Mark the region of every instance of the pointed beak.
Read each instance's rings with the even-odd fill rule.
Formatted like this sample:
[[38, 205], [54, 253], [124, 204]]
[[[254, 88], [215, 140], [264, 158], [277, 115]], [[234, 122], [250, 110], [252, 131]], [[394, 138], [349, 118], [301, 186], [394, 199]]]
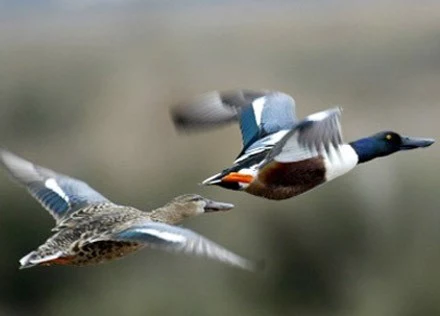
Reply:
[[224, 211], [226, 211], [234, 208], [234, 205], [229, 203], [219, 202], [207, 199], [205, 200], [206, 204], [204, 208], [206, 213], [207, 212]]
[[401, 151], [402, 150], [409, 150], [418, 148], [427, 147], [431, 146], [435, 141], [434, 139], [428, 138], [408, 137], [402, 137], [402, 142], [400, 146]]

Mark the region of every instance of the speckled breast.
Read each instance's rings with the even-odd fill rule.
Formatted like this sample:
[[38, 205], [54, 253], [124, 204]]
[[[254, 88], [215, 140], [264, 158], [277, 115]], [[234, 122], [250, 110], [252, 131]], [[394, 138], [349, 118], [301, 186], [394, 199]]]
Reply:
[[80, 266], [87, 265], [97, 264], [116, 259], [123, 257], [138, 250], [144, 246], [137, 243], [124, 242], [112, 241], [96, 241], [98, 242], [91, 243], [84, 246], [75, 250], [76, 254], [69, 260], [68, 264]]

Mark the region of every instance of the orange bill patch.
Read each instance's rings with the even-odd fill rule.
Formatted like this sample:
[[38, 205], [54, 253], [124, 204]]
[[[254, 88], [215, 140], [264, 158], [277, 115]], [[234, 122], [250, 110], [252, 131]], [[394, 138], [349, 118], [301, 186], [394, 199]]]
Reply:
[[251, 183], [254, 179], [254, 177], [250, 175], [241, 174], [236, 172], [232, 172], [230, 173], [224, 177], [222, 179], [223, 182], [234, 182], [247, 183]]

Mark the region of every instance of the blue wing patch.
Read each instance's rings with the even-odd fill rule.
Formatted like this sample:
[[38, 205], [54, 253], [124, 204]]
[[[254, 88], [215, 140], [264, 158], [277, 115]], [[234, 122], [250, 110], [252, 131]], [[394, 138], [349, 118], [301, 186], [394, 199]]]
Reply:
[[248, 148], [254, 142], [259, 139], [260, 135], [260, 128], [257, 124], [256, 117], [252, 106], [247, 106], [249, 107], [244, 108], [240, 115], [240, 126], [244, 148]]
[[41, 186], [37, 184], [35, 185], [31, 184], [29, 187], [29, 190], [32, 196], [33, 196], [47, 209], [52, 211], [59, 216], [67, 212], [70, 208], [69, 202], [64, 199], [59, 195], [50, 189]]
[[282, 130], [289, 130], [295, 125], [297, 120], [295, 114], [295, 102], [289, 95], [277, 92], [273, 92], [262, 97], [255, 99], [241, 110], [239, 117], [243, 141], [243, 152], [258, 140]]

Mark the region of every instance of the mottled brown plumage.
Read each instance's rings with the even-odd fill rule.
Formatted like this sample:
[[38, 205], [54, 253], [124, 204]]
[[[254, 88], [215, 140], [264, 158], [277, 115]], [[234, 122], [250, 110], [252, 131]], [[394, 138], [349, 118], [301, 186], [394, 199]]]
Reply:
[[117, 238], [120, 233], [149, 222], [161, 223], [175, 225], [180, 223], [186, 218], [205, 213], [208, 204], [216, 205], [220, 208], [210, 210], [228, 209], [232, 207], [228, 204], [211, 201], [197, 195], [190, 194], [177, 197], [165, 206], [149, 212], [144, 212], [132, 207], [116, 205], [111, 203], [105, 203], [89, 206], [79, 210], [61, 222], [52, 230], [56, 233], [39, 247], [21, 260], [22, 267], [32, 266], [36, 264], [46, 265], [70, 265], [81, 266], [97, 264], [123, 257], [149, 245], [141, 242], [127, 241]]
[[209, 212], [233, 209], [232, 204], [213, 201], [195, 194], [189, 194], [176, 197], [168, 204], [151, 212], [144, 212], [132, 207], [115, 204], [89, 186], [84, 182], [33, 164], [5, 150], [0, 149], [0, 166], [4, 167], [15, 180], [27, 188], [30, 194], [44, 206], [55, 219], [56, 225], [52, 230], [54, 234], [40, 246], [20, 260], [22, 269], [38, 265], [70, 265], [81, 266], [101, 263], [122, 257], [145, 247], [203, 256], [245, 269], [255, 269], [255, 264], [235, 254], [194, 232], [177, 226], [186, 218]]
[[[134, 208], [115, 205], [111, 203], [92, 205], [78, 211], [65, 220], [59, 223], [53, 230], [56, 233], [52, 236], [43, 244], [31, 253], [32, 260], [37, 261], [56, 256], [54, 260], [42, 261], [44, 265], [62, 264], [77, 265], [79, 266], [84, 265], [95, 264], [118, 258], [140, 249], [143, 245], [139, 243], [107, 240], [95, 241], [97, 239], [105, 239], [113, 234], [125, 229], [138, 221], [147, 220], [152, 220], [149, 213], [143, 212]], [[164, 221], [172, 212], [168, 215], [165, 210], [163, 215]]]
[[62, 256], [50, 261], [45, 262], [44, 265], [60, 264], [79, 265], [77, 266], [96, 264], [119, 258], [143, 248], [142, 243], [107, 240], [111, 236], [130, 227], [146, 221], [151, 221], [165, 223], [173, 225], [179, 224], [186, 218], [198, 215], [204, 211], [199, 211], [199, 205], [192, 200], [195, 195], [184, 195], [176, 198], [165, 206], [149, 212], [144, 212], [132, 207], [115, 205], [111, 203], [106, 203], [95, 205], [91, 205], [76, 212], [60, 223], [53, 229], [56, 233], [51, 237], [33, 253], [32, 257], [37, 260], [47, 258], [62, 252]]

